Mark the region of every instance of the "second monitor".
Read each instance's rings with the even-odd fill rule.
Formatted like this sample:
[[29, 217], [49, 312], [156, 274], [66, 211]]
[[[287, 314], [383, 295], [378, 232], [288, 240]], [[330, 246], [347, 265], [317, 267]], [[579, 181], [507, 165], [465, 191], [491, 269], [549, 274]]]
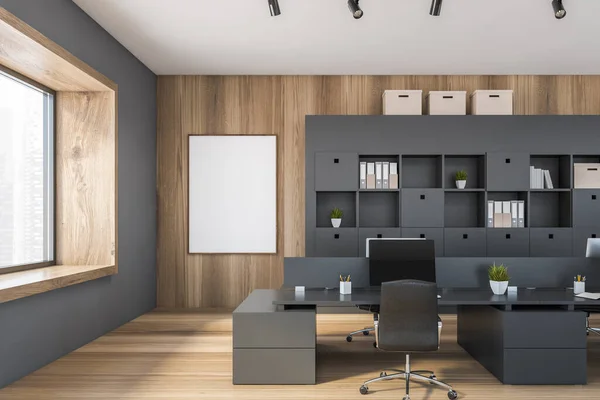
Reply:
[[382, 282], [409, 279], [413, 279], [431, 282], [436, 282], [434, 241], [422, 239], [402, 239], [384, 240], [368, 239], [367, 244], [369, 263], [369, 272], [370, 286], [380, 286]]

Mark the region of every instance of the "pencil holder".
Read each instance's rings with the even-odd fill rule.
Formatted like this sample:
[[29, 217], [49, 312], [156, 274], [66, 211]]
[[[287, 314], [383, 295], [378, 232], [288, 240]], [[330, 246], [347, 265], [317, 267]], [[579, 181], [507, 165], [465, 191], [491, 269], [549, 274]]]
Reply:
[[340, 282], [340, 294], [351, 294], [351, 282]]
[[574, 294], [579, 294], [585, 292], [585, 282], [583, 281], [575, 281], [574, 284]]

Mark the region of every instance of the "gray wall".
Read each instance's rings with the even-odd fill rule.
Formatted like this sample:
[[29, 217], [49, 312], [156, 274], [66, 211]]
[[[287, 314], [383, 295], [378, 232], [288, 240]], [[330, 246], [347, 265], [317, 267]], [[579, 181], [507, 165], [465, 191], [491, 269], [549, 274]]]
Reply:
[[118, 205], [119, 271], [118, 275], [14, 301], [0, 305], [0, 388], [32, 372], [140, 315], [153, 309], [156, 301], [156, 76], [132, 55], [70, 0], [0, 0], [0, 5], [60, 45], [119, 85], [119, 109], [118, 174], [119, 198]]

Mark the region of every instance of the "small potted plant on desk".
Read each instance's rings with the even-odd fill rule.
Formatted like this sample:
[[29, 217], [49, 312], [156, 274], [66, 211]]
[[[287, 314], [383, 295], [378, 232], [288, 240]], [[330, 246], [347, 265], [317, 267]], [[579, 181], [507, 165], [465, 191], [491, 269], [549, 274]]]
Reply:
[[330, 215], [332, 226], [335, 228], [339, 228], [341, 224], [342, 221], [343, 211], [337, 207], [332, 210]]
[[490, 287], [495, 295], [503, 295], [506, 291], [508, 287], [509, 281], [509, 277], [507, 269], [503, 264], [498, 265], [494, 264], [488, 268], [488, 274], [490, 283]]
[[465, 189], [467, 181], [467, 173], [465, 170], [461, 170], [456, 172], [455, 176], [455, 180], [456, 186], [459, 189]]

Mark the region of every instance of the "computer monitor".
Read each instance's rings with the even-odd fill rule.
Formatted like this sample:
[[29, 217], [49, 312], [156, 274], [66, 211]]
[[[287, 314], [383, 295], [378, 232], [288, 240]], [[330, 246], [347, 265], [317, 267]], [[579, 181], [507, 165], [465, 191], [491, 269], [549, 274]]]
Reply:
[[600, 258], [600, 239], [596, 238], [588, 238], [587, 241], [586, 253], [586, 257], [591, 258]]
[[420, 239], [414, 240], [408, 239], [397, 239], [393, 240], [372, 240], [368, 242], [369, 256], [369, 264], [370, 286], [380, 286], [382, 282], [409, 279], [413, 279], [431, 282], [436, 282], [435, 263], [435, 249], [433, 240]]

